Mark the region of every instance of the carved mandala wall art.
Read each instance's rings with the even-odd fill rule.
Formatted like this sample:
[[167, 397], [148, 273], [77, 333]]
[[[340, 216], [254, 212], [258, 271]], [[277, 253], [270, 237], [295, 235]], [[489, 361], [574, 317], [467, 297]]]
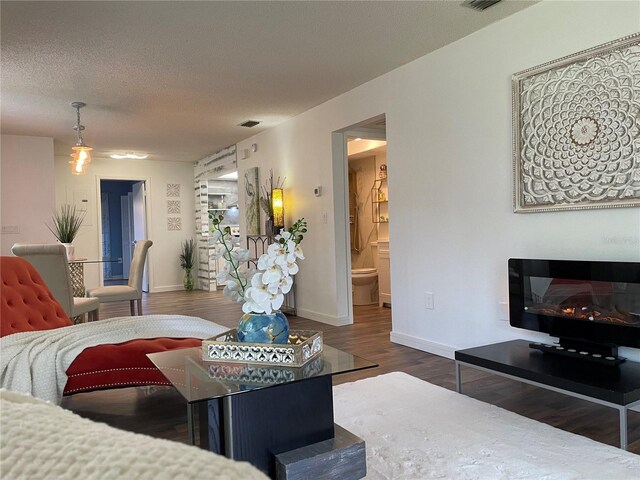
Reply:
[[170, 231], [180, 231], [181, 229], [181, 217], [167, 217], [167, 229]]
[[530, 212], [640, 206], [640, 33], [514, 74], [512, 82], [513, 106], [514, 205], [514, 212]]
[[180, 200], [167, 200], [167, 214], [180, 214], [181, 212], [181, 204]]
[[172, 184], [167, 184], [166, 195], [168, 197], [180, 197], [180, 184], [176, 184], [170, 183]]

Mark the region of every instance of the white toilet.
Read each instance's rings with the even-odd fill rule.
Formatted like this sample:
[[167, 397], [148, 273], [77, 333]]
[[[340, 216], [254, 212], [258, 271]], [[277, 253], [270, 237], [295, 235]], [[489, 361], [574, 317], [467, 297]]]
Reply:
[[361, 268], [359, 269], [352, 269], [352, 279], [353, 301], [353, 305], [369, 305], [378, 303], [378, 276], [376, 268]]

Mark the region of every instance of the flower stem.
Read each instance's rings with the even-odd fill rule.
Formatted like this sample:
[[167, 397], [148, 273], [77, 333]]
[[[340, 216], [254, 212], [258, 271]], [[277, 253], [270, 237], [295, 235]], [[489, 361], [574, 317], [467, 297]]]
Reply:
[[247, 282], [243, 282], [238, 271], [239, 263], [237, 265], [233, 260], [232, 254], [233, 248], [230, 249], [225, 238], [227, 226], [224, 231], [222, 230], [219, 223], [214, 222], [213, 226], [214, 230], [218, 230], [221, 234], [220, 240], [226, 251], [229, 259], [226, 259], [231, 265], [233, 269], [231, 276], [237, 280], [241, 288], [240, 294], [244, 297], [245, 291], [245, 287], [247, 286]]

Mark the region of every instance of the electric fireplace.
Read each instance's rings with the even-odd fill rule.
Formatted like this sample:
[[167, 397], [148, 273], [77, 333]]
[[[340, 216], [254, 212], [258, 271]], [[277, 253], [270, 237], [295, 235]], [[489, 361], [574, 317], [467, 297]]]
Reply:
[[640, 348], [640, 262], [569, 261], [561, 260], [509, 259], [509, 308], [510, 324], [515, 327], [546, 333], [559, 339], [559, 344], [532, 343], [531, 347], [548, 352], [613, 365], [625, 360], [617, 356], [618, 345]]

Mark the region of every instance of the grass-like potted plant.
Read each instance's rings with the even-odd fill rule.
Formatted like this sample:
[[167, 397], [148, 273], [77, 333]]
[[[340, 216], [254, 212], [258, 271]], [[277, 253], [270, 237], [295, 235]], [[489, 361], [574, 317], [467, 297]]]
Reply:
[[195, 263], [195, 241], [191, 239], [183, 241], [180, 256], [180, 265], [184, 272], [183, 284], [186, 291], [192, 291], [194, 287], [193, 275], [192, 270]]
[[52, 217], [52, 224], [47, 226], [59, 242], [65, 245], [67, 256], [71, 260], [74, 256], [74, 247], [72, 244], [79, 231], [86, 214], [86, 212], [77, 210], [75, 205], [62, 204], [55, 212]]

